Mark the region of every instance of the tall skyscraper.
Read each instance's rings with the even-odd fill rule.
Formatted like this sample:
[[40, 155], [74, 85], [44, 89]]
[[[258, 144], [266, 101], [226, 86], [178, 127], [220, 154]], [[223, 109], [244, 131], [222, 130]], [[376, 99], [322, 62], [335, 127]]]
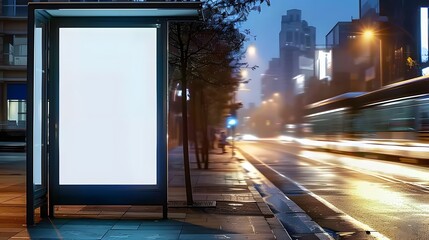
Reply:
[[301, 19], [301, 10], [296, 9], [292, 9], [287, 11], [287, 15], [282, 15], [281, 26], [281, 30], [279, 34], [279, 49], [282, 49], [284, 47], [295, 47], [302, 51], [305, 51], [309, 53], [314, 52], [315, 45], [316, 39], [316, 30], [314, 26], [309, 26], [306, 21]]
[[306, 81], [314, 76], [314, 61], [316, 37], [316, 28], [310, 25], [304, 20], [302, 20], [301, 10], [295, 9], [287, 10], [287, 15], [282, 16], [281, 23], [281, 29], [279, 35], [280, 72], [279, 73], [281, 85], [280, 89], [282, 89], [281, 96], [285, 111], [284, 112], [284, 123], [293, 123], [299, 121], [297, 114], [297, 109], [301, 107], [303, 101], [302, 97], [305, 90]]

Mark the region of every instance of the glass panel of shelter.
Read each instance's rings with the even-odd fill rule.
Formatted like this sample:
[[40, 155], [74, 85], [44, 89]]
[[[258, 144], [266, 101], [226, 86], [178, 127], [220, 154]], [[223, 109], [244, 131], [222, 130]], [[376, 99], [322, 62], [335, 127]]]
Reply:
[[34, 190], [36, 191], [47, 187], [46, 178], [43, 176], [46, 175], [46, 170], [44, 166], [46, 165], [46, 133], [46, 113], [46, 92], [46, 49], [44, 45], [45, 24], [38, 22], [34, 30], [34, 69], [33, 101], [33, 155], [33, 176]]

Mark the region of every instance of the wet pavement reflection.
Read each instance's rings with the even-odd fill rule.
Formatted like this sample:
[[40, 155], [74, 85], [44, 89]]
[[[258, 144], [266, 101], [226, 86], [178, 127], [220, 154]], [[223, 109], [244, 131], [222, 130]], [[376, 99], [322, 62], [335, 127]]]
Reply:
[[[364, 229], [380, 233], [380, 238], [384, 236], [391, 239], [429, 239], [428, 225], [429, 221], [429, 194], [429, 169], [421, 166], [348, 156], [325, 152], [311, 151], [307, 149], [301, 149], [299, 145], [291, 143], [279, 143], [272, 141], [260, 141], [256, 144], [245, 142], [239, 144], [240, 149], [247, 152], [261, 162], [260, 166], [265, 165], [274, 170], [264, 173], [289, 197], [310, 215], [317, 223], [328, 231], [333, 229], [338, 235], [357, 228], [347, 229], [346, 224], [342, 226], [334, 226], [331, 221], [333, 217], [337, 223], [343, 218], [347, 218]], [[372, 239], [373, 235], [364, 237], [364, 239]], [[279, 175], [287, 176], [279, 181]], [[356, 234], [351, 239], [360, 239]], [[305, 191], [297, 191], [298, 188]], [[307, 191], [310, 195], [304, 195]]]

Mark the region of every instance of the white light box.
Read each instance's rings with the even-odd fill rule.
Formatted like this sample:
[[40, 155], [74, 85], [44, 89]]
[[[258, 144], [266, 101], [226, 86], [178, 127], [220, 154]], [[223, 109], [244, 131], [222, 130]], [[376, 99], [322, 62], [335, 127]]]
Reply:
[[59, 185], [157, 185], [157, 57], [156, 53], [157, 45], [157, 28], [59, 28], [59, 124], [58, 128], [59, 138]]

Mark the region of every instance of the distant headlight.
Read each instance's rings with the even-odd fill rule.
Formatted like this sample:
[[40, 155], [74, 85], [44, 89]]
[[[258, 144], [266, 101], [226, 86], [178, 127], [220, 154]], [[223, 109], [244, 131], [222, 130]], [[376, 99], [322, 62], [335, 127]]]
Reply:
[[279, 136], [278, 138], [280, 141], [284, 141], [293, 142], [295, 139], [293, 137], [287, 136], [281, 135], [283, 136]]
[[243, 136], [242, 134], [241, 140], [248, 141], [254, 141], [259, 139], [259, 138], [253, 135], [248, 134], [244, 134]]

